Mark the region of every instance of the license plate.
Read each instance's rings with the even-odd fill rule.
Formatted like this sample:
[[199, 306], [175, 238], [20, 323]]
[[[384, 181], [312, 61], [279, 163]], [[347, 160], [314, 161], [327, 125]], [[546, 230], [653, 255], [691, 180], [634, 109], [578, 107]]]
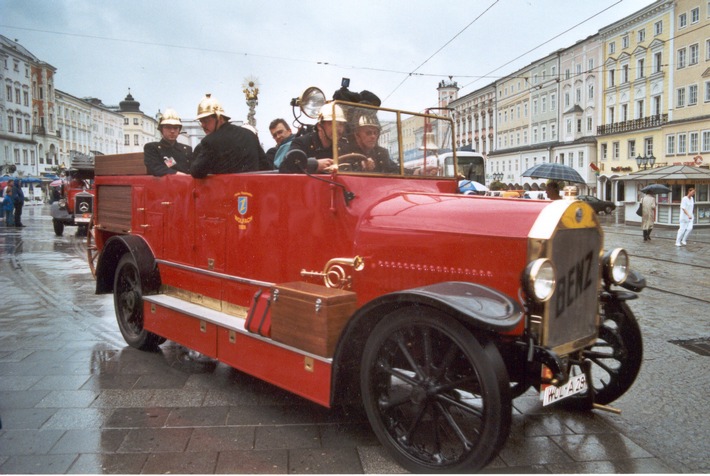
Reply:
[[545, 406], [552, 404], [565, 398], [587, 390], [588, 386], [585, 374], [581, 374], [570, 377], [567, 383], [559, 387], [551, 385], [545, 388], [541, 393], [541, 399], [544, 407]]

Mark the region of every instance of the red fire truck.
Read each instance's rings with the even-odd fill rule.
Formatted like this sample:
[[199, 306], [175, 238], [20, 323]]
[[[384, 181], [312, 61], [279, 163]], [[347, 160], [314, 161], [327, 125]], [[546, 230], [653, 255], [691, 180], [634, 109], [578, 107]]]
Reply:
[[93, 187], [94, 169], [94, 162], [93, 157], [77, 154], [72, 160], [70, 167], [66, 172], [66, 176], [58, 187], [58, 197], [51, 205], [50, 213], [52, 217], [54, 231], [57, 236], [62, 236], [65, 226], [78, 226], [77, 234], [85, 235], [92, 217], [94, 201]]
[[[540, 391], [543, 405], [563, 400], [582, 403], [584, 408], [604, 408], [631, 387], [642, 362], [642, 342], [639, 326], [627, 303], [645, 286], [643, 278], [631, 271], [624, 249], [604, 250], [602, 229], [592, 208], [572, 197], [557, 201], [509, 199], [460, 194], [455, 170], [415, 175], [406, 169], [404, 156], [432, 156], [421, 144], [425, 133], [451, 138], [449, 118], [336, 101], [325, 106], [342, 107], [349, 119], [363, 109], [379, 118], [380, 144], [399, 168], [385, 172], [358, 170], [362, 157], [339, 157], [337, 146], [332, 151], [338, 169], [325, 174], [264, 172], [209, 176], [201, 180], [179, 175], [147, 176], [141, 154], [97, 157], [94, 225], [90, 234], [90, 261], [96, 260], [97, 293], [113, 293], [118, 325], [128, 345], [147, 350], [171, 340], [328, 408], [356, 398], [363, 406], [374, 432], [396, 461], [412, 472], [472, 472], [484, 467], [502, 448], [510, 432], [512, 400], [533, 386]], [[294, 102], [305, 115], [325, 99], [319, 90], [310, 89]], [[307, 157], [294, 153], [287, 157], [298, 169]]]

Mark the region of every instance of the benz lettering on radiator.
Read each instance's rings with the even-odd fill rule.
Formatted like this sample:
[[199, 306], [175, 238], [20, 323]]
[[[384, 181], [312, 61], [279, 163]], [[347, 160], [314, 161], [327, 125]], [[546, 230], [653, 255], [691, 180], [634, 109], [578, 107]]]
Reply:
[[556, 314], [559, 316], [577, 300], [593, 283], [592, 276], [593, 251], [589, 251], [585, 256], [572, 266], [563, 274], [558, 277], [557, 284]]

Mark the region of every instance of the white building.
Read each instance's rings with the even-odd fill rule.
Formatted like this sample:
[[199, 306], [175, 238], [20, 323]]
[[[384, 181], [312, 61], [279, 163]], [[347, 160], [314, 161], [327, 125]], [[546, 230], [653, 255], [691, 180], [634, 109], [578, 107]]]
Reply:
[[0, 175], [8, 172], [10, 168], [14, 165], [20, 175], [36, 172], [37, 160], [37, 145], [32, 136], [33, 129], [32, 114], [32, 89], [31, 74], [33, 62], [40, 62], [32, 54], [18, 43], [0, 35], [0, 80], [2, 87], [0, 98]]
[[112, 110], [107, 106], [98, 98], [84, 98], [83, 100], [90, 104], [91, 108], [91, 152], [93, 155], [102, 154], [106, 155], [113, 154], [119, 154], [124, 152], [124, 138], [123, 129], [124, 119], [122, 115]]
[[123, 116], [123, 136], [124, 153], [143, 152], [144, 144], [160, 140], [160, 135], [157, 126], [157, 120], [147, 115], [140, 110], [140, 103], [134, 99], [129, 90], [128, 94], [124, 100], [120, 102], [118, 107], [111, 107], [109, 108]]
[[61, 167], [68, 168], [71, 163], [71, 157], [74, 152], [78, 152], [85, 155], [90, 155], [91, 145], [91, 105], [85, 101], [62, 91], [56, 89], [57, 119], [57, 134], [59, 138], [59, 162]]

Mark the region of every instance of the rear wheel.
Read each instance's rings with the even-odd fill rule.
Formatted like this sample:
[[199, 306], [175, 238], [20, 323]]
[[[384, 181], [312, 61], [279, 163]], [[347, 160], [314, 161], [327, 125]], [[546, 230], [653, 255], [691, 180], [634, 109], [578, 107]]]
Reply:
[[64, 227], [64, 223], [56, 219], [53, 219], [53, 226], [56, 236], [61, 236], [63, 235]]
[[604, 213], [608, 215], [611, 214], [613, 210], [611, 206], [607, 206], [604, 211], [606, 212]]
[[491, 343], [481, 342], [459, 323], [437, 311], [422, 312], [403, 308], [386, 317], [373, 329], [364, 349], [361, 370], [361, 388], [364, 406], [372, 428], [382, 443], [399, 463], [409, 471], [431, 473], [471, 472], [482, 468], [500, 451], [509, 434], [511, 418], [511, 402], [508, 376], [498, 349]]
[[633, 384], [640, 370], [643, 357], [643, 348], [641, 332], [637, 322], [631, 310], [625, 302], [604, 303], [603, 321], [599, 331], [599, 335], [596, 343], [584, 352], [585, 357], [592, 361], [592, 382], [595, 392], [594, 401], [601, 404], [611, 403], [625, 393]]
[[155, 350], [164, 339], [144, 329], [144, 323], [142, 291], [140, 273], [134, 259], [130, 253], [125, 253], [119, 261], [114, 278], [114, 305], [119, 328], [126, 342], [131, 346], [141, 350]]

